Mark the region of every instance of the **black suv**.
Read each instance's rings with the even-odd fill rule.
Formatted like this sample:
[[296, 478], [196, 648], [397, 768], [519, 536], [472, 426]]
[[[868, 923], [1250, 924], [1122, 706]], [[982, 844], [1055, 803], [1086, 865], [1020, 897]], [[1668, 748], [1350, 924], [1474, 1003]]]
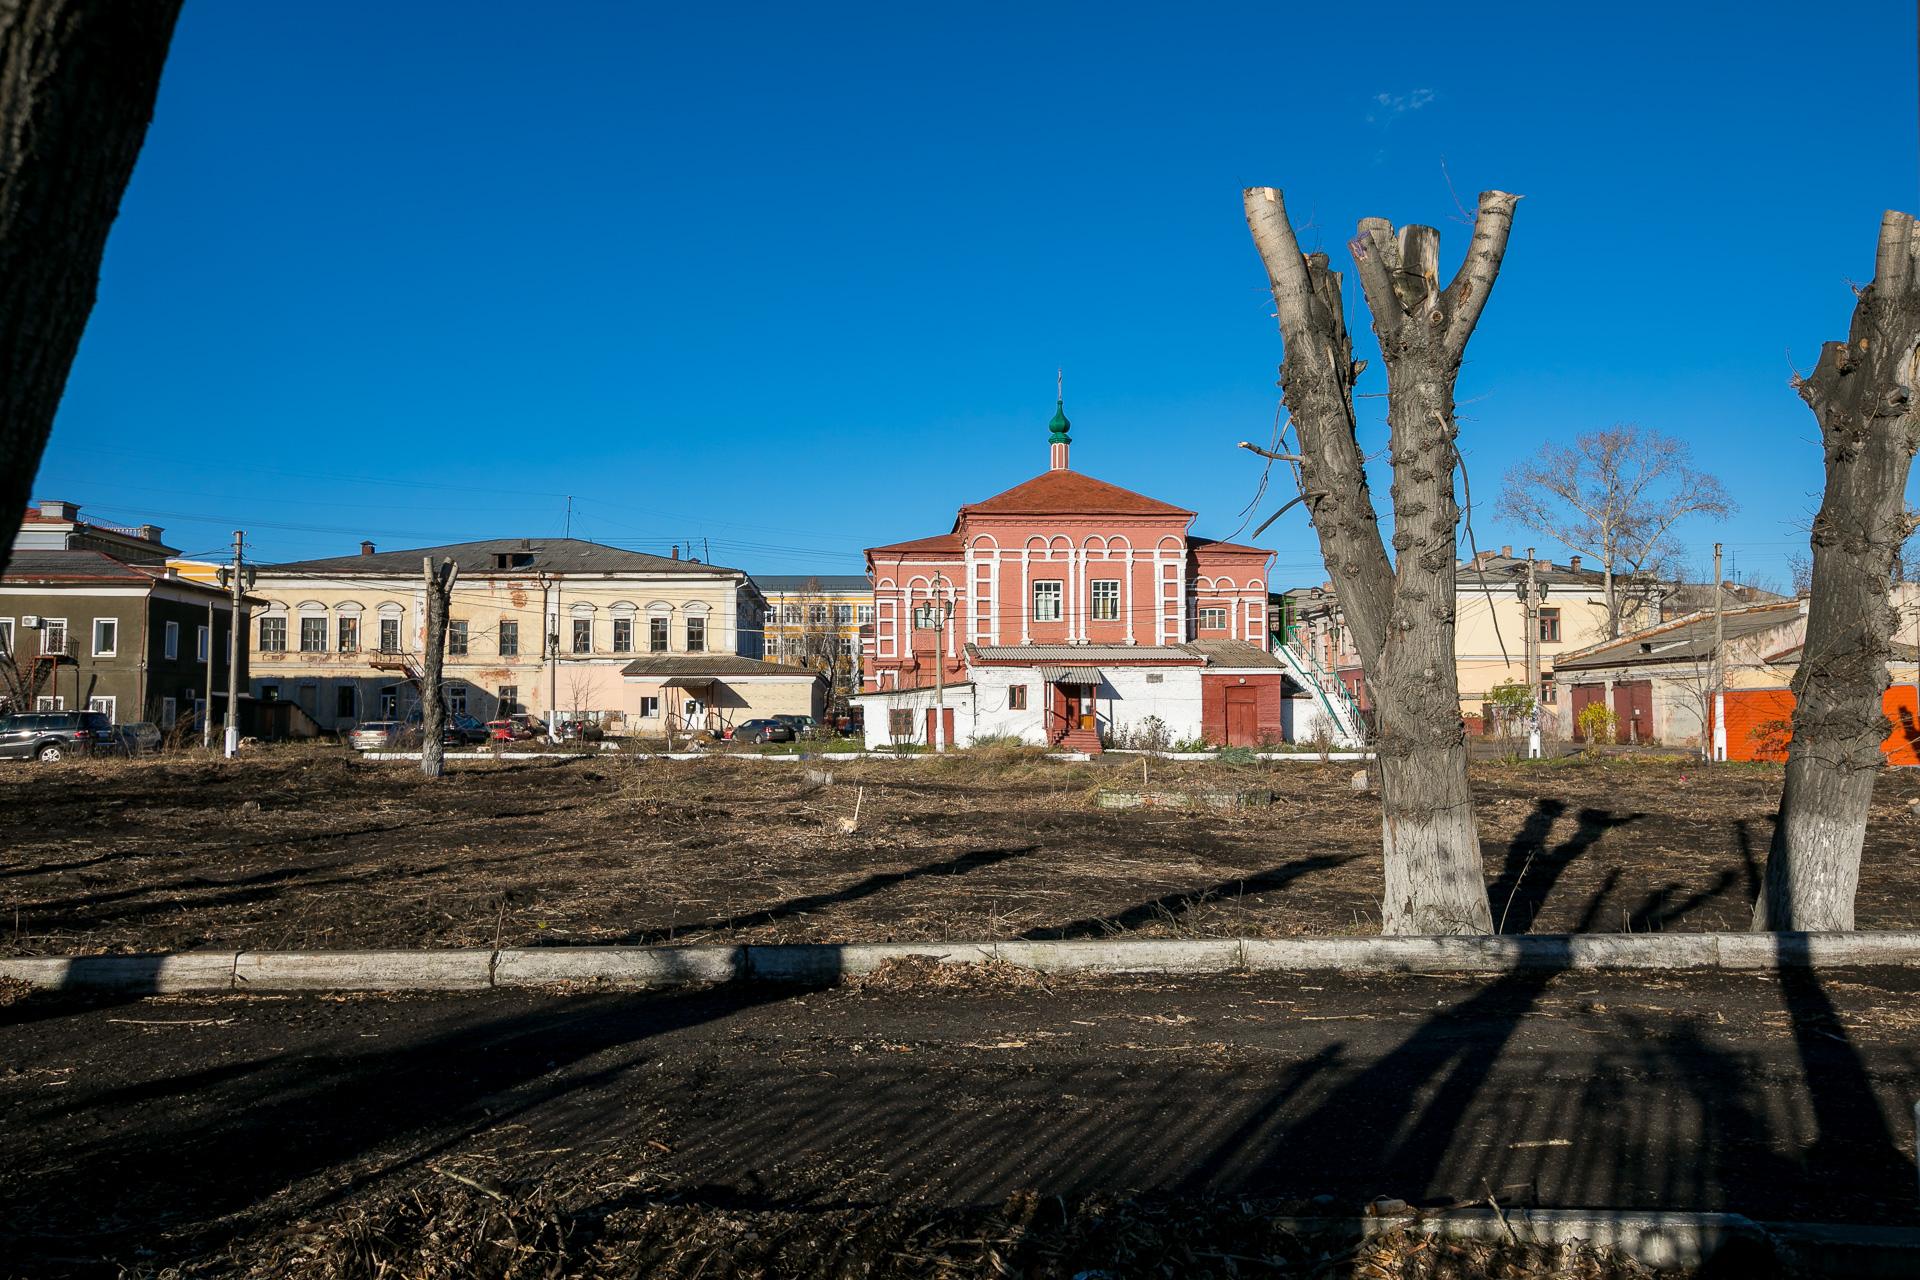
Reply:
[[58, 761], [70, 755], [112, 751], [115, 746], [114, 729], [111, 718], [103, 712], [85, 711], [50, 711], [15, 714], [0, 718], [0, 758], [35, 759], [46, 762]]

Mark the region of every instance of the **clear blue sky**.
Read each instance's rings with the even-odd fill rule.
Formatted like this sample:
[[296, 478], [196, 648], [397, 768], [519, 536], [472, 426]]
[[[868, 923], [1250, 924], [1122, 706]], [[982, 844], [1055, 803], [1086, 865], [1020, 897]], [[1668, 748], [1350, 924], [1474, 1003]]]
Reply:
[[[1334, 6], [1117, 4], [927, 6], [188, 2], [37, 491], [120, 521], [153, 520], [190, 553], [212, 550], [243, 526], [268, 561], [499, 535], [557, 535], [571, 493], [575, 534], [659, 551], [674, 539], [711, 539], [713, 559], [766, 573], [858, 571], [860, 547], [945, 530], [955, 509], [1044, 470], [1055, 364], [1064, 365], [1076, 468], [1199, 510], [1199, 533], [1232, 536], [1260, 474], [1235, 441], [1271, 437], [1280, 346], [1239, 205], [1242, 185], [1274, 183], [1338, 263], [1360, 215], [1439, 225], [1448, 272], [1467, 239], [1442, 164], [1466, 207], [1485, 186], [1524, 193], [1508, 258], [1459, 387], [1471, 482], [1489, 509], [1504, 469], [1539, 441], [1626, 420], [1684, 436], [1742, 504], [1733, 522], [1683, 530], [1692, 546], [1725, 540], [1743, 577], [1784, 577], [1822, 484], [1816, 426], [1786, 380], [1844, 330], [1883, 207], [1917, 208], [1914, 7], [1886, 0], [1829, 21], [1802, 4], [1408, 7], [1355, 17]], [[1281, 584], [1321, 579], [1316, 545], [1297, 509], [1268, 532]], [[1475, 523], [1480, 546], [1531, 541], [1486, 510]], [[1364, 400], [1368, 448], [1384, 443], [1383, 400]]]

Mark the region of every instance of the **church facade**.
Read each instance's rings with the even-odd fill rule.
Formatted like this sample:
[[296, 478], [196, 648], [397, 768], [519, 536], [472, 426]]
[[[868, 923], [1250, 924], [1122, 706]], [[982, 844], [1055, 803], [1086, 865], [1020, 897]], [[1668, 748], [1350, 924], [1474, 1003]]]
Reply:
[[1006, 736], [1079, 750], [1169, 740], [1256, 746], [1286, 738], [1286, 680], [1266, 641], [1270, 550], [1193, 536], [1194, 512], [1076, 472], [1070, 466], [1070, 425], [1061, 403], [1049, 425], [1049, 468], [1028, 481], [958, 511], [950, 532], [867, 549], [874, 601], [872, 629], [863, 638], [863, 710], [867, 743], [937, 745]]

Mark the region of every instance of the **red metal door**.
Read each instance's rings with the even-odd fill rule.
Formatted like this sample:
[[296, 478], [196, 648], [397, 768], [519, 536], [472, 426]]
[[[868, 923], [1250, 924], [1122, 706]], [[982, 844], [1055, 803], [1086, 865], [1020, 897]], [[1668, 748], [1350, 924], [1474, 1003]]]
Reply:
[[[926, 723], [927, 745], [931, 747], [940, 744], [953, 745], [954, 737], [955, 711], [950, 707], [943, 708], [928, 708], [926, 712]], [[936, 714], [941, 715], [941, 720], [936, 721]]]
[[1575, 742], [1584, 742], [1586, 738], [1579, 719], [1581, 713], [1589, 706], [1597, 703], [1604, 705], [1605, 695], [1604, 686], [1596, 682], [1572, 685], [1570, 707], [1572, 718], [1572, 737]]
[[1252, 686], [1228, 685], [1225, 690], [1226, 746], [1258, 746], [1258, 725], [1257, 692]]
[[1617, 717], [1616, 738], [1619, 744], [1646, 744], [1653, 741], [1652, 692], [1651, 680], [1617, 682], [1614, 687], [1614, 710]]

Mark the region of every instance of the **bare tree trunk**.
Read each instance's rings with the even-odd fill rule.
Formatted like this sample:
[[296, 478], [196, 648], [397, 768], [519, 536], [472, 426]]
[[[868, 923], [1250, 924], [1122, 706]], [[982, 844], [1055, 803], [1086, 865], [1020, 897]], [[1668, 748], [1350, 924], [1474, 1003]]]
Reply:
[[437, 567], [430, 556], [424, 559], [426, 607], [422, 688], [423, 737], [422, 742], [422, 771], [426, 777], [436, 779], [443, 776], [445, 768], [443, 739], [446, 723], [445, 707], [442, 692], [444, 659], [453, 584], [457, 578], [457, 564], [448, 558]]
[[1452, 391], [1464, 349], [1499, 271], [1517, 196], [1483, 192], [1468, 258], [1444, 292], [1438, 287], [1438, 231], [1366, 219], [1350, 244], [1387, 366], [1395, 553], [1390, 564], [1367, 486], [1351, 403], [1358, 372], [1342, 313], [1340, 279], [1322, 254], [1302, 256], [1277, 189], [1256, 187], [1244, 193], [1249, 226], [1268, 270], [1284, 344], [1281, 384], [1301, 448], [1303, 485], [1325, 560], [1364, 665], [1378, 712], [1385, 871], [1382, 928], [1388, 934], [1482, 934], [1493, 929], [1469, 787], [1454, 649], [1457, 506], [1452, 475], [1458, 464]]
[[4, 572], [85, 324], [94, 302], [106, 239], [150, 121], [180, 0], [0, 0], [0, 572]]
[[1802, 659], [1792, 683], [1795, 701], [1782, 802], [1752, 923], [1759, 930], [1851, 930], [1869, 804], [1889, 727], [1881, 707], [1896, 616], [1889, 599], [1892, 569], [1900, 547], [1915, 527], [1902, 506], [1904, 489], [1920, 439], [1920, 417], [1913, 400], [1920, 349], [1920, 229], [1911, 216], [1889, 210], [1882, 218], [1874, 280], [1859, 292], [1848, 341], [1825, 343], [1815, 371], [1797, 387], [1821, 424], [1826, 470], [1825, 497], [1812, 529], [1812, 590]]

